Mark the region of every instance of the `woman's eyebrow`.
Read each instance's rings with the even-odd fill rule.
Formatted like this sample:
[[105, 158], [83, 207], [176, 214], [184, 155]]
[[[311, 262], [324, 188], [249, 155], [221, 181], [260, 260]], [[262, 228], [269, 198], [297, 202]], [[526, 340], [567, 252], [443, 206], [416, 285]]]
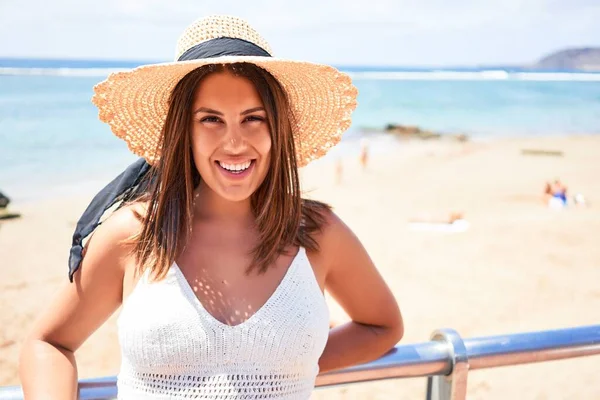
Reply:
[[222, 116], [224, 114], [220, 112], [209, 108], [204, 107], [200, 107], [194, 111], [194, 114], [201, 112], [213, 114], [220, 115]]
[[256, 107], [248, 109], [240, 113], [240, 115], [245, 115], [258, 111], [265, 111], [264, 107], [260, 106], [258, 107]]
[[[192, 112], [195, 114], [201, 112], [223, 116], [223, 113], [220, 112], [206, 107], [201, 107]], [[265, 111], [264, 107], [260, 106], [258, 107], [254, 107], [246, 110], [240, 113], [240, 115], [245, 115], [258, 111]]]

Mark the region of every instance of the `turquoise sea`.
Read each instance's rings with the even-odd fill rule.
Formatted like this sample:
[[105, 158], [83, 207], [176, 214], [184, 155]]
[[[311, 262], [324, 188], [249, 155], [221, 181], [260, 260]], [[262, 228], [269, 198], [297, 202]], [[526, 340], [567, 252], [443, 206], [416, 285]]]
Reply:
[[[482, 68], [370, 68], [338, 67], [351, 74], [359, 91], [359, 105], [353, 116], [353, 125], [332, 155], [355, 148], [357, 140], [363, 136], [365, 128], [381, 128], [390, 123], [417, 125], [427, 129], [450, 133], [465, 133], [474, 138], [485, 138], [532, 135], [566, 135], [583, 133], [600, 134], [600, 73], [582, 73], [571, 71], [532, 71], [506, 67]], [[15, 201], [28, 201], [89, 191], [108, 181], [136, 158], [128, 152], [123, 142], [113, 136], [108, 127], [97, 119], [97, 111], [90, 101], [93, 85], [101, 81], [112, 71], [134, 67], [142, 63], [113, 61], [29, 60], [0, 59], [0, 189]], [[389, 137], [378, 135], [371, 140], [375, 151], [394, 151]]]

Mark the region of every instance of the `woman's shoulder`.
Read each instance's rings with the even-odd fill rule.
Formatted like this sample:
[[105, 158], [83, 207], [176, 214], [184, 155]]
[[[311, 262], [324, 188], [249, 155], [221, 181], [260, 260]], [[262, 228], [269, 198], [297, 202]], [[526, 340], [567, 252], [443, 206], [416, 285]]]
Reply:
[[89, 242], [93, 242], [95, 247], [97, 246], [107, 251], [124, 250], [129, 247], [128, 240], [139, 233], [143, 225], [143, 217], [146, 211], [145, 203], [131, 203], [121, 207], [107, 216], [94, 232], [90, 238]]
[[139, 232], [143, 223], [143, 219], [147, 209], [147, 203], [136, 202], [124, 205], [115, 211], [101, 224], [116, 237], [127, 236], [131, 236]]
[[141, 231], [143, 218], [139, 218], [144, 212], [143, 204], [129, 204], [121, 207], [107, 215], [85, 242], [81, 267], [76, 273], [81, 276], [75, 278], [85, 280], [92, 279], [96, 282], [104, 282], [108, 284], [115, 284], [115, 280], [122, 275], [130, 264], [131, 256], [134, 246], [133, 238]]
[[326, 249], [337, 249], [338, 246], [342, 246], [346, 244], [354, 238], [354, 234], [350, 228], [338, 214], [337, 214], [331, 209], [324, 213], [324, 221], [321, 233], [321, 238], [319, 244]]
[[315, 200], [308, 200], [304, 199], [303, 204], [304, 210], [303, 215], [305, 222], [313, 226], [313, 237], [317, 244], [320, 253], [330, 253], [335, 251], [349, 241], [353, 234], [351, 230], [329, 205]]

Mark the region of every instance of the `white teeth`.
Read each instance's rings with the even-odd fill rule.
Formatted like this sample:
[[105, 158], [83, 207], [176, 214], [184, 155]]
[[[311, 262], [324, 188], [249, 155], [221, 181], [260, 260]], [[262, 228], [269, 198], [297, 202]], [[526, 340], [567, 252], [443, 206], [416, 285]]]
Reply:
[[229, 164], [218, 161], [218, 162], [221, 167], [230, 171], [242, 171], [246, 169], [250, 166], [251, 162], [252, 161], [248, 161], [243, 163], [237, 164]]

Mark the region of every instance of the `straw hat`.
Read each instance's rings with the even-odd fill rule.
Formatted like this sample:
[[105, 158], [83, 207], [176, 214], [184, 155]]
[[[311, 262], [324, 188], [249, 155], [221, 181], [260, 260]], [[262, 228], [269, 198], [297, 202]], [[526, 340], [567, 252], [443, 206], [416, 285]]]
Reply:
[[108, 124], [115, 135], [125, 141], [132, 152], [144, 158], [152, 165], [161, 155], [155, 153], [167, 113], [169, 97], [177, 82], [194, 69], [207, 64], [224, 64], [242, 62], [252, 63], [271, 73], [281, 84], [288, 96], [292, 112], [293, 133], [296, 145], [298, 165], [303, 166], [320, 157], [340, 141], [342, 133], [351, 125], [351, 114], [356, 107], [357, 90], [353, 85], [349, 76], [330, 66], [301, 61], [295, 61], [272, 57], [270, 46], [245, 20], [231, 16], [210, 16], [198, 20], [187, 27], [177, 42], [175, 62], [164, 63], [141, 66], [130, 71], [111, 74], [106, 80], [95, 86], [92, 101], [99, 109], [99, 119]]

